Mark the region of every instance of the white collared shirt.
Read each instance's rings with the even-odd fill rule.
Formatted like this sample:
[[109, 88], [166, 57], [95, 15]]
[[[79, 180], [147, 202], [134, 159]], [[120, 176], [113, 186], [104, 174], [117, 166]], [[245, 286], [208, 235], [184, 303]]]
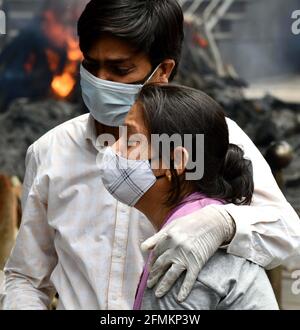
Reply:
[[[6, 295], [4, 302], [4, 309], [48, 309], [52, 294], [57, 291], [59, 295], [58, 309], [132, 309], [136, 289], [146, 256], [140, 249], [140, 244], [154, 233], [154, 229], [150, 223], [141, 213], [118, 202], [106, 191], [100, 179], [96, 158], [98, 154], [94, 119], [89, 115], [83, 115], [61, 125], [50, 131], [31, 146], [28, 150], [26, 160], [26, 171], [22, 204], [23, 213], [22, 222], [15, 247], [5, 267], [6, 283]], [[268, 166], [259, 152], [250, 140], [234, 122], [228, 120], [231, 142], [241, 145], [244, 149], [247, 157], [252, 160], [254, 169], [255, 193], [252, 206], [242, 206], [228, 205], [224, 206], [234, 219], [236, 224], [236, 234], [228, 248], [228, 252], [248, 259], [265, 267], [274, 267], [292, 253], [300, 244], [300, 224], [298, 216], [287, 202], [277, 186]]]

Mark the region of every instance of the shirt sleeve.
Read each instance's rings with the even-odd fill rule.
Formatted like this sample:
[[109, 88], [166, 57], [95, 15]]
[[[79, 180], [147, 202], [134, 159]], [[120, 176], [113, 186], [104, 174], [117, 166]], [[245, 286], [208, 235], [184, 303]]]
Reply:
[[7, 263], [4, 269], [5, 277], [5, 290], [3, 302], [3, 309], [8, 309], [12, 310], [19, 309], [48, 309], [55, 291], [50, 281], [50, 276], [57, 263], [57, 258], [54, 246], [54, 230], [47, 224], [47, 202], [40, 196], [45, 196], [47, 189], [47, 182], [39, 176], [39, 165], [34, 150], [34, 144], [28, 148], [26, 159], [26, 172], [23, 186], [22, 205], [22, 220], [15, 246]]
[[254, 185], [254, 194], [252, 202], [250, 206], [238, 206], [231, 204], [222, 206], [231, 216], [234, 219], [236, 227], [236, 233], [231, 243], [227, 248], [227, 252], [247, 259], [267, 269], [271, 269], [276, 267], [282, 263], [286, 258], [296, 253], [300, 246], [300, 223], [299, 218], [295, 211], [285, 198], [278, 186], [266, 161], [250, 139], [235, 122], [228, 119], [228, 123], [230, 135], [230, 142], [238, 145], [245, 151], [245, 157], [251, 160], [253, 165]]

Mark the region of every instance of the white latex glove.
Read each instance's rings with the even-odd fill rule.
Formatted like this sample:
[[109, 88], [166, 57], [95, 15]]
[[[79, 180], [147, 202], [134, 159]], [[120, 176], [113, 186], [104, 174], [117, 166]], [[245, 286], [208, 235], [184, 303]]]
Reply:
[[214, 205], [210, 205], [196, 212], [184, 217], [176, 219], [158, 233], [151, 237], [142, 244], [142, 249], [145, 251], [153, 249], [153, 258], [150, 266], [151, 270], [148, 282], [148, 287], [152, 288], [158, 283], [159, 279], [163, 276], [155, 292], [156, 296], [160, 298], [166, 294], [184, 271], [186, 271], [186, 275], [177, 298], [179, 302], [183, 302], [187, 297], [192, 289], [200, 271], [208, 260], [217, 250], [223, 243], [231, 241], [235, 232], [235, 224], [232, 218], [222, 206]]

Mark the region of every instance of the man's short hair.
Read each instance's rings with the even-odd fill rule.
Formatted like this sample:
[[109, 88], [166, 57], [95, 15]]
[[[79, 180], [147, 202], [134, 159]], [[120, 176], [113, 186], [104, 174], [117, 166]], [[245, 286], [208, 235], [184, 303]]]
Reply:
[[137, 51], [141, 51], [148, 55], [152, 65], [153, 69], [165, 59], [172, 59], [176, 61], [176, 66], [173, 71], [170, 78], [172, 80], [176, 73], [181, 54], [182, 44], [184, 35], [183, 28], [183, 12], [176, 0], [91, 0], [87, 5], [80, 18], [78, 24], [78, 32], [81, 51], [84, 53], [89, 51], [93, 45], [103, 34], [107, 33], [124, 40], [130, 43]]

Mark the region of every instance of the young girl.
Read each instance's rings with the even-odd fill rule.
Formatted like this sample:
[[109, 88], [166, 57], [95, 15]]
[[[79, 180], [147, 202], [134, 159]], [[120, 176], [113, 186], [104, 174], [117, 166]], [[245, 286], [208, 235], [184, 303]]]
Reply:
[[[172, 85], [156, 85], [150, 84], [143, 87], [137, 101], [126, 118], [126, 125], [128, 129], [128, 137], [123, 136], [111, 147], [106, 147], [100, 166], [101, 175], [104, 185], [113, 196], [121, 202], [134, 207], [144, 213], [158, 231], [175, 219], [189, 214], [208, 205], [225, 203], [250, 204], [254, 188], [253, 183], [251, 162], [245, 159], [243, 151], [237, 146], [230, 144], [227, 124], [222, 108], [208, 96], [200, 91], [185, 87]], [[178, 291], [184, 279], [184, 273], [168, 294], [161, 298], [155, 298], [155, 289], [148, 289], [146, 285], [153, 256], [150, 254], [139, 284], [133, 309], [191, 309], [195, 310], [208, 309], [279, 309], [264, 269], [245, 259], [231, 255], [220, 249], [202, 269], [191, 293], [183, 303], [178, 303], [176, 299]], [[157, 146], [154, 142], [155, 138], [171, 137], [176, 135], [180, 137], [183, 144], [170, 143], [168, 148], [161, 144]], [[204, 165], [203, 176], [194, 179], [191, 175], [193, 171], [189, 165], [192, 159], [196, 165], [200, 157], [202, 161], [197, 166]], [[204, 149], [196, 143], [200, 133], [204, 136]], [[184, 141], [188, 135], [192, 144], [188, 149]], [[171, 263], [173, 256], [169, 255], [171, 265], [176, 268], [176, 262]]]

